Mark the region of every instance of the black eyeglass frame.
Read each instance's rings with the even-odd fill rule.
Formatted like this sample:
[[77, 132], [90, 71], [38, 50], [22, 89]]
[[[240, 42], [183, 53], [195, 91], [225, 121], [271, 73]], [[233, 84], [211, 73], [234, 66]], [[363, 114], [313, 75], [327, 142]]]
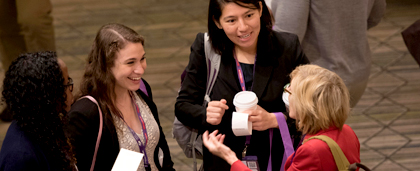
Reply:
[[71, 92], [73, 91], [73, 84], [74, 86], [73, 80], [70, 76], [68, 79], [68, 83], [64, 85], [67, 89], [68, 86]]

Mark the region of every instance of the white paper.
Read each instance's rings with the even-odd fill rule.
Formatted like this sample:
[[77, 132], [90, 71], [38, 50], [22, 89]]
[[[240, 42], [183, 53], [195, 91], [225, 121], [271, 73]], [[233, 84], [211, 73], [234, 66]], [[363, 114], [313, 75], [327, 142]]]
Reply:
[[116, 160], [113, 166], [112, 171], [137, 171], [138, 168], [143, 158], [144, 154], [137, 152], [121, 148]]
[[232, 115], [232, 129], [233, 133], [237, 136], [243, 136], [252, 135], [252, 122], [248, 121], [248, 118], [249, 114], [245, 113], [233, 112]]

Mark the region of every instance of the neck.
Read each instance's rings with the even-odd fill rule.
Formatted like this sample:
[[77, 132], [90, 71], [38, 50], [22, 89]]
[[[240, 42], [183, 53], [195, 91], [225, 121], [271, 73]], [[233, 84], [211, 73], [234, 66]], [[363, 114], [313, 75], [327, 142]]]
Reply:
[[119, 106], [123, 104], [127, 104], [127, 102], [130, 102], [131, 104], [131, 98], [128, 90], [124, 89], [126, 90], [121, 90], [115, 89], [115, 96], [116, 94], [115, 103], [118, 107]]
[[238, 61], [242, 63], [253, 64], [254, 64], [257, 51], [256, 47], [254, 48], [246, 48], [246, 49], [236, 46], [235, 47], [235, 53]]

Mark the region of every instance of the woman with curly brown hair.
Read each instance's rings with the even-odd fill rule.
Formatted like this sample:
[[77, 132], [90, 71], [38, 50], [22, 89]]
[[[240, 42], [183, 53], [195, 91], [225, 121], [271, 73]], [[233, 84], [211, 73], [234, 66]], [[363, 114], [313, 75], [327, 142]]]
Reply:
[[11, 124], [4, 140], [0, 155], [0, 171], [19, 170], [76, 170], [75, 159], [69, 142], [65, 135], [63, 128], [65, 121], [64, 117], [69, 109], [74, 97], [71, 92], [73, 88], [73, 83], [68, 74], [67, 68], [64, 62], [56, 57], [55, 52], [40, 52], [34, 53], [23, 54], [12, 63], [5, 75], [3, 86], [3, 99], [12, 113], [14, 119]]
[[[103, 128], [94, 168], [96, 170], [111, 170], [119, 153], [121, 148], [143, 153], [144, 156], [137, 170], [173, 170], [173, 163], [170, 156], [169, 148], [160, 124], [156, 106], [152, 98], [152, 93], [149, 85], [142, 78], [147, 66], [144, 45], [144, 38], [130, 28], [120, 24], [107, 24], [100, 28], [95, 39], [92, 47], [81, 83], [79, 96], [84, 96], [89, 95], [97, 100], [103, 115]], [[78, 164], [79, 170], [87, 170], [91, 167], [100, 125], [100, 115], [97, 105], [88, 99], [81, 99], [74, 103], [69, 114], [69, 135], [71, 136]], [[159, 147], [164, 152], [163, 161], [161, 165], [158, 157]], [[140, 82], [144, 81], [147, 91], [143, 92], [139, 90]]]

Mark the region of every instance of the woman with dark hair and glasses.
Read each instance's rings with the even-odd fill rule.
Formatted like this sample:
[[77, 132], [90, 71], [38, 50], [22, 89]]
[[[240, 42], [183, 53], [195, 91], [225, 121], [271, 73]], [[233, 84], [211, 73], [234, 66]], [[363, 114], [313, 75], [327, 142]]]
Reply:
[[[283, 87], [289, 80], [288, 76], [295, 67], [309, 62], [302, 51], [297, 36], [292, 34], [272, 31], [272, 18], [264, 0], [210, 0], [208, 18], [208, 33], [211, 46], [221, 57], [219, 73], [210, 95], [211, 100], [206, 107], [202, 106], [206, 88], [207, 70], [204, 46], [204, 33], [199, 33], [191, 47], [190, 61], [186, 69], [186, 74], [175, 105], [175, 116], [185, 125], [197, 129], [201, 133], [207, 130], [212, 131], [217, 129], [226, 136], [224, 143], [232, 149], [237, 157], [248, 156], [257, 156], [261, 171], [270, 168], [274, 170], [280, 170], [281, 162], [273, 162], [269, 165], [269, 161], [282, 161], [284, 148], [280, 145], [270, 147], [270, 143], [275, 144], [283, 144], [279, 131], [277, 118], [284, 117], [281, 111], [287, 113], [282, 98]], [[235, 136], [232, 131], [232, 112], [234, 112], [233, 99], [236, 93], [247, 90], [255, 92], [258, 98], [258, 109], [249, 112], [253, 131], [251, 136], [247, 137], [243, 136], [239, 137]], [[204, 148], [203, 153], [204, 170], [215, 170], [220, 171], [229, 170], [230, 165]], [[297, 142], [299, 137], [292, 119], [288, 119], [290, 133]]]
[[73, 84], [68, 74], [67, 67], [63, 61], [57, 58], [55, 52], [39, 52], [33, 53], [23, 54], [12, 63], [5, 75], [2, 94], [7, 106], [12, 113], [14, 119], [11, 124], [4, 140], [0, 154], [0, 171], [19, 170], [43, 170], [48, 171], [67, 170], [76, 170], [76, 160], [73, 154], [72, 149], [62, 127], [66, 124], [65, 116], [73, 101], [73, 96], [71, 92], [73, 88]]

